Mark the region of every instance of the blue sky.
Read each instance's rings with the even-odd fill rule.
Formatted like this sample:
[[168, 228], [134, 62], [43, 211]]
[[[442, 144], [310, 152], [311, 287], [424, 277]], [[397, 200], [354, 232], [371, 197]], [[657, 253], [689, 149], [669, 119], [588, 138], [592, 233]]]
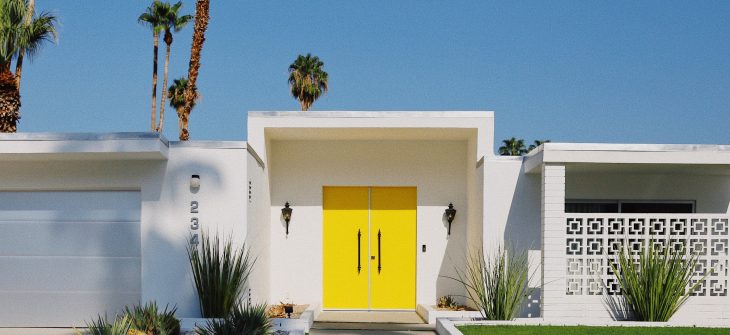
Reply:
[[[246, 140], [246, 112], [250, 110], [298, 110], [298, 103], [290, 96], [287, 84], [287, 68], [297, 55], [309, 52], [321, 57], [330, 76], [330, 92], [315, 103], [312, 110], [494, 110], [497, 141], [510, 136], [566, 142], [709, 143], [730, 144], [730, 1], [424, 1], [407, 0], [393, 1], [213, 1], [199, 84], [203, 99], [191, 115], [191, 138], [206, 140]], [[152, 39], [150, 31], [135, 21], [150, 1], [37, 0], [37, 8], [54, 12], [62, 19], [58, 45], [49, 45], [23, 70], [21, 131], [105, 132], [149, 130]], [[186, 75], [193, 24], [176, 35], [171, 58], [171, 78]], [[177, 139], [176, 116], [168, 107], [165, 136]], [[194, 1], [186, 0], [183, 12], [193, 13]], [[164, 53], [160, 48], [160, 75]]]

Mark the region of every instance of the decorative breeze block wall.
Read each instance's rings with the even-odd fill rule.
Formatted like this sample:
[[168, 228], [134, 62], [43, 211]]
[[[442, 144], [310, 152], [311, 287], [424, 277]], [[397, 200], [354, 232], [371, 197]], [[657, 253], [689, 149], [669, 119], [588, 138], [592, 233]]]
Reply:
[[570, 296], [591, 295], [601, 295], [605, 284], [607, 295], [621, 294], [620, 287], [609, 263], [613, 261], [626, 243], [632, 255], [637, 259], [642, 248], [649, 243], [660, 247], [669, 242], [674, 250], [698, 255], [699, 259], [694, 275], [693, 284], [700, 280], [708, 271], [713, 270], [709, 275], [692, 294], [693, 296], [724, 297], [728, 295], [728, 260], [729, 218], [725, 216], [700, 214], [586, 214], [569, 213], [565, 219], [566, 295]]

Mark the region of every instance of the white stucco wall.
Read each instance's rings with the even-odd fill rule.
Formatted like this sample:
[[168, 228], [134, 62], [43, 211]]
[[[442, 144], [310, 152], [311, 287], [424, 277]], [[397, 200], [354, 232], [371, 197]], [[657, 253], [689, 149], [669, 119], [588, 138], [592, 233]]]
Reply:
[[[271, 287], [270, 302], [291, 299], [297, 303], [322, 303], [322, 186], [416, 186], [418, 190], [417, 231], [417, 275], [417, 303], [434, 304], [438, 296], [449, 294], [463, 294], [459, 283], [440, 277], [440, 275], [452, 275], [453, 268], [463, 259], [466, 240], [466, 223], [468, 210], [466, 191], [467, 141], [271, 141], [268, 152], [271, 186]], [[449, 238], [442, 216], [449, 202], [453, 202], [458, 212]], [[280, 210], [287, 201], [291, 203], [293, 210], [289, 237], [286, 237]], [[427, 245], [427, 253], [420, 252], [423, 244]]]
[[726, 175], [706, 175], [672, 174], [658, 173], [654, 174], [646, 173], [641, 174], [631, 173], [566, 173], [566, 199], [599, 199], [622, 200], [691, 200], [696, 201], [696, 213], [730, 213], [730, 177]]
[[[158, 190], [156, 195], [144, 200], [142, 217], [143, 291], [143, 301], [154, 300], [163, 304], [177, 304], [179, 317], [199, 317], [199, 309], [185, 248], [190, 232], [189, 225], [192, 216], [199, 218], [200, 230], [232, 237], [236, 246], [243, 245], [247, 232], [246, 220], [247, 208], [247, 182], [246, 178], [247, 154], [244, 142], [171, 142], [169, 159], [164, 166], [164, 174], [150, 176]], [[201, 175], [201, 187], [197, 190], [190, 189], [190, 179], [193, 174]], [[191, 214], [190, 201], [199, 202], [199, 213]]]
[[247, 157], [247, 166], [246, 171], [248, 184], [246, 192], [250, 192], [250, 196], [246, 193], [248, 206], [247, 217], [247, 227], [246, 242], [256, 260], [253, 271], [249, 280], [252, 303], [278, 303], [269, 300], [270, 292], [270, 274], [271, 270], [270, 247], [270, 242], [271, 229], [269, 224], [270, 220], [270, 203], [268, 179], [266, 175], [265, 165], [249, 153]]
[[483, 188], [484, 200], [483, 205], [484, 211], [483, 232], [484, 250], [486, 254], [493, 255], [499, 246], [506, 246], [519, 251], [526, 250], [532, 266], [530, 287], [532, 292], [520, 314], [521, 317], [540, 317], [541, 272], [540, 187], [540, 180], [539, 176], [525, 174], [522, 157], [496, 157], [489, 160], [485, 160], [483, 169], [484, 177]]
[[[164, 149], [164, 156], [151, 150], [142, 154], [132, 153], [115, 156], [109, 146], [117, 145], [103, 140], [85, 142], [83, 146], [93, 153], [27, 154], [0, 161], [0, 168], [5, 171], [0, 182], [0, 191], [139, 191], [141, 200], [140, 226], [141, 242], [141, 302], [155, 300], [161, 306], [168, 304], [177, 306], [177, 317], [199, 317], [199, 308], [194, 286], [190, 273], [186, 247], [189, 238], [191, 217], [197, 217], [203, 230], [232, 237], [236, 245], [241, 246], [248, 236], [253, 255], [260, 257], [250, 281], [255, 301], [265, 301], [268, 296], [268, 225], [247, 225], [247, 222], [268, 221], [268, 210], [268, 190], [263, 169], [247, 151], [246, 142], [172, 142], [168, 144], [152, 137], [143, 141], [161, 142]], [[249, 204], [247, 170], [252, 171], [254, 197]], [[190, 179], [193, 174], [201, 175], [201, 187], [196, 190], [190, 188]], [[66, 145], [61, 139], [52, 143], [57, 150], [68, 147], [75, 148], [76, 142]], [[191, 200], [199, 203], [199, 213], [193, 214], [190, 210]], [[104, 148], [112, 153], [94, 154], [95, 148]], [[26, 142], [14, 142], [16, 147], [23, 147]], [[31, 146], [39, 146], [37, 142], [27, 142]], [[248, 207], [256, 208], [249, 215]]]

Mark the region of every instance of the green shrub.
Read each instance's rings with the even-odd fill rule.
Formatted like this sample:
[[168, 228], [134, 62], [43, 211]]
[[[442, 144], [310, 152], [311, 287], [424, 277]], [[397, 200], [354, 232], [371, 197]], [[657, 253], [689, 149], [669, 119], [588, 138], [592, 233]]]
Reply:
[[[125, 307], [123, 313], [110, 322], [106, 316], [103, 317], [99, 315], [96, 319], [86, 323], [88, 329], [87, 333], [91, 335], [178, 335], [180, 331], [180, 327], [179, 320], [174, 315], [177, 309], [173, 307], [170, 311], [167, 306], [161, 312], [154, 301], [141, 306]], [[77, 331], [78, 335], [85, 334]]]
[[453, 309], [458, 307], [458, 305], [452, 296], [448, 295], [446, 295], [439, 298], [437, 303], [437, 307], [442, 308], [449, 308]]
[[250, 253], [245, 246], [234, 250], [231, 239], [221, 241], [217, 235], [212, 238], [201, 232], [200, 249], [188, 247], [188, 255], [199, 300], [202, 316], [206, 318], [223, 318], [230, 314], [241, 299], [243, 291], [255, 261], [250, 257]]
[[252, 306], [247, 305], [243, 306], [239, 305], [234, 309], [230, 315], [222, 319], [215, 319], [209, 320], [205, 326], [197, 330], [198, 335], [237, 335], [241, 334], [254, 335], [263, 335], [271, 333], [271, 325], [266, 310], [266, 303]]
[[697, 255], [687, 254], [685, 250], [676, 250], [670, 246], [669, 241], [658, 245], [652, 242], [647, 246], [642, 246], [637, 258], [635, 259], [628, 247], [624, 246], [614, 259], [607, 261], [616, 275], [623, 296], [613, 296], [610, 306], [622, 306], [627, 307], [633, 318], [639, 321], [668, 321], [689, 297], [691, 293], [701, 284], [705, 277], [690, 286], [693, 274], [698, 261]]
[[482, 248], [468, 256], [465, 270], [456, 269], [457, 278], [450, 278], [462, 283], [467, 293], [467, 298], [474, 303], [484, 318], [488, 320], [514, 320], [531, 290], [528, 285], [530, 268], [527, 251], [516, 252], [512, 248], [509, 252], [504, 248], [500, 246], [495, 254], [486, 256]]
[[125, 307], [124, 316], [129, 319], [132, 329], [150, 335], [177, 335], [180, 331], [180, 325], [179, 320], [175, 318], [176, 306], [169, 310], [167, 305], [161, 312], [158, 308], [157, 304], [153, 301], [142, 306]]
[[83, 333], [77, 330], [75, 331], [79, 335], [85, 334], [94, 335], [128, 335], [131, 325], [129, 318], [125, 316], [120, 318], [116, 318], [110, 323], [106, 316], [103, 317], [99, 315], [96, 319], [86, 323], [87, 332]]

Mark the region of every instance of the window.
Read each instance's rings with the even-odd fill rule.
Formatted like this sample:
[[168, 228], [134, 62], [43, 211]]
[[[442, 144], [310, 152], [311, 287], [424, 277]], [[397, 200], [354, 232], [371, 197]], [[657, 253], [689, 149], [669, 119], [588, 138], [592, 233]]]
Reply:
[[618, 202], [614, 202], [582, 201], [572, 202], [566, 201], [565, 206], [565, 212], [570, 213], [618, 213], [619, 209]]
[[566, 200], [565, 209], [566, 213], [695, 213], [695, 201], [666, 201], [660, 200], [646, 201], [624, 200]]

